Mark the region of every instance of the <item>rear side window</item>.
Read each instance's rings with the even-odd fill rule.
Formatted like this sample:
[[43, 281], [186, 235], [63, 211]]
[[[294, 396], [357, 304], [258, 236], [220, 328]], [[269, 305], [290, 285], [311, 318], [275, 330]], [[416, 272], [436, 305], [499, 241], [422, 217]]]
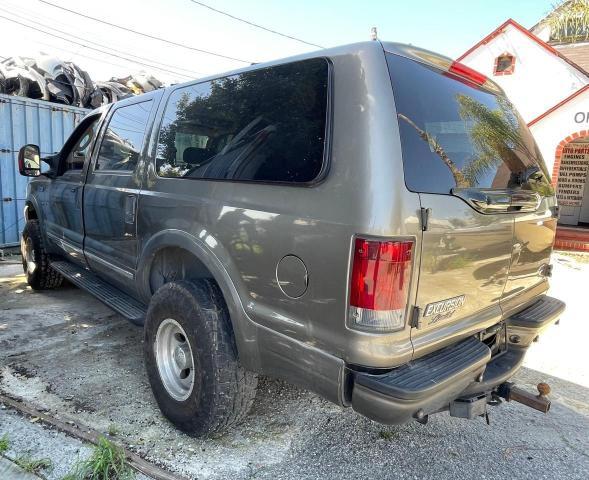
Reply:
[[392, 82], [402, 145], [405, 181], [408, 188], [416, 192], [449, 194], [453, 188], [473, 188], [506, 189], [524, 187], [545, 195], [553, 194], [542, 157], [526, 125], [507, 99], [455, 75], [394, 54], [387, 54], [387, 61]]
[[171, 94], [164, 113], [158, 141], [156, 168], [159, 176], [268, 182], [303, 183], [313, 181], [322, 171], [326, 130], [328, 75], [328, 65], [326, 59], [311, 59], [249, 72], [181, 88]]
[[97, 171], [133, 171], [138, 161], [141, 150], [152, 105], [152, 100], [121, 107], [115, 110], [111, 117], [103, 137], [95, 169]]

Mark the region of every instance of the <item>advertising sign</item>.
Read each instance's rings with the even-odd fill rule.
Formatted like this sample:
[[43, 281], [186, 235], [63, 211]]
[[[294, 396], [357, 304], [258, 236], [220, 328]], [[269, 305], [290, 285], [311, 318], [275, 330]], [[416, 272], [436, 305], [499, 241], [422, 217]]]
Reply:
[[589, 164], [589, 143], [572, 143], [565, 146], [561, 159], [561, 163], [558, 175], [558, 181], [556, 194], [558, 202], [561, 206], [565, 206], [580, 207], [582, 204], [585, 185], [587, 179]]

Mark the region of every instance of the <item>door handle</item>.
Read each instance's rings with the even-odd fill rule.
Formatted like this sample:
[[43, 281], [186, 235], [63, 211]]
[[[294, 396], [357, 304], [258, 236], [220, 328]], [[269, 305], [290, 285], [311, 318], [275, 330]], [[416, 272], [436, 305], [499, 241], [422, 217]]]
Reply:
[[455, 188], [451, 190], [451, 194], [459, 197], [464, 200], [476, 210], [482, 213], [490, 214], [495, 213], [504, 213], [531, 212], [536, 211], [540, 204], [541, 198], [536, 192], [505, 190], [479, 189], [463, 188]]
[[131, 225], [135, 223], [135, 214], [136, 210], [137, 198], [135, 195], [127, 195], [125, 198], [124, 219], [125, 223]]
[[77, 209], [81, 209], [81, 195], [78, 194], [79, 190], [79, 186], [75, 187], [71, 187], [70, 190], [71, 193], [75, 194], [75, 204]]
[[511, 196], [511, 208], [516, 211], [527, 212], [532, 212], [537, 210], [540, 205], [541, 199], [540, 195], [535, 192], [525, 192], [514, 192]]

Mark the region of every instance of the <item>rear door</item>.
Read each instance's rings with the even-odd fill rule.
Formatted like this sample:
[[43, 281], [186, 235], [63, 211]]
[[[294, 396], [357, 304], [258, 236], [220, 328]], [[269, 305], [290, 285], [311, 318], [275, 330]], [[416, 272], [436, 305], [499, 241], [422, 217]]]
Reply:
[[[537, 264], [547, 261], [553, 237], [550, 203], [541, 198], [553, 196], [540, 155], [524, 123], [498, 88], [481, 75], [441, 59], [440, 67], [418, 62], [398, 55], [386, 54], [392, 80], [403, 151], [405, 181], [409, 190], [419, 193], [424, 223], [418, 290], [413, 320], [412, 340], [417, 354], [422, 354], [497, 322], [503, 317], [502, 300], [506, 288], [527, 289], [540, 280]], [[531, 239], [541, 232], [544, 238], [535, 245]]]

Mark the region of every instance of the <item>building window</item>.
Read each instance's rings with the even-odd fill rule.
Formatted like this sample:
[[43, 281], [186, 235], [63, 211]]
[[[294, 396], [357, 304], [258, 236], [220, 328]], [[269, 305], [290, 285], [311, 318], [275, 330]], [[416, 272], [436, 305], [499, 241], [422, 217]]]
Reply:
[[504, 53], [495, 59], [494, 75], [509, 75], [514, 73], [515, 63], [515, 58], [512, 54]]

